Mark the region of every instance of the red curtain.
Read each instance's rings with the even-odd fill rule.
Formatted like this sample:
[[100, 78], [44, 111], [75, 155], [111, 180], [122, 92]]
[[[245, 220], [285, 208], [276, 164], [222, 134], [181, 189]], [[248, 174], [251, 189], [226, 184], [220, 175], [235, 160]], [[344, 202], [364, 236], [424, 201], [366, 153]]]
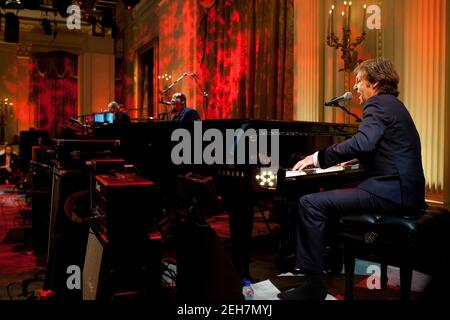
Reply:
[[292, 120], [293, 114], [293, 0], [251, 0], [247, 1], [235, 0], [200, 1], [201, 8], [204, 13], [199, 30], [198, 52], [201, 63], [202, 78], [206, 80], [206, 89], [210, 97], [208, 105], [203, 107], [203, 117], [208, 119], [217, 118], [238, 118]]
[[30, 101], [35, 105], [37, 114], [36, 115], [37, 127], [48, 130], [51, 136], [55, 137], [62, 126], [66, 125], [70, 117], [76, 117], [77, 113], [78, 97], [78, 83], [77, 79], [78, 67], [78, 56], [64, 52], [51, 52], [47, 53], [36, 53], [32, 55], [31, 78], [31, 91]]

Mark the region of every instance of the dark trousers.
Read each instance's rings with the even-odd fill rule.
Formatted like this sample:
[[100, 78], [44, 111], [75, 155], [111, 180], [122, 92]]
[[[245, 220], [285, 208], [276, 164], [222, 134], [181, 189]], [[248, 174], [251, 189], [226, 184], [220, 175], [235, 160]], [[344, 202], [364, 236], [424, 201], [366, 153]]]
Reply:
[[231, 246], [234, 266], [241, 278], [246, 278], [250, 277], [250, 259], [252, 236], [254, 213], [254, 204], [249, 192], [243, 188], [236, 186], [234, 191], [241, 191], [226, 194], [226, 205], [229, 218], [229, 222], [231, 241]]
[[7, 181], [8, 179], [9, 183], [13, 182], [14, 178], [14, 173], [11, 173], [9, 172], [5, 169], [0, 169], [0, 183], [5, 183], [6, 179]]
[[356, 188], [351, 189], [343, 189], [311, 194], [301, 197], [299, 201], [299, 208], [297, 226], [296, 266], [313, 273], [321, 273], [324, 269], [324, 255], [326, 231], [328, 226], [334, 229], [329, 234], [337, 235], [337, 229], [339, 218], [344, 215], [370, 213], [391, 213], [397, 211], [399, 206], [387, 200], [381, 199], [366, 191]]

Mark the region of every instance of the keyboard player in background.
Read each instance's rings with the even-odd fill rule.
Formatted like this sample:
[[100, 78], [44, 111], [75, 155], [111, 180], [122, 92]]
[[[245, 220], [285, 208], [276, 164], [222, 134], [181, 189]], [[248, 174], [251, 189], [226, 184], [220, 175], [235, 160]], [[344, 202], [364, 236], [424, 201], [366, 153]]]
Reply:
[[425, 206], [425, 181], [422, 167], [420, 138], [413, 121], [405, 106], [398, 98], [398, 89], [399, 77], [392, 63], [388, 60], [381, 58], [363, 62], [355, 69], [356, 81], [354, 89], [358, 92], [360, 102], [363, 107], [363, 121], [356, 134], [345, 142], [331, 146], [306, 157], [295, 165], [294, 170], [300, 171], [310, 166], [325, 168], [356, 158], [365, 168], [365, 180], [354, 189], [344, 189], [306, 195], [300, 198], [299, 203], [296, 257], [296, 264], [306, 276], [304, 284], [296, 289], [278, 294], [279, 298], [291, 300], [321, 300], [326, 298], [327, 288], [324, 272], [323, 250], [324, 246], [325, 228], [330, 226], [336, 229], [339, 216], [350, 214], [360, 214], [370, 212], [391, 212], [403, 215], [415, 213]]
[[130, 121], [130, 117], [127, 113], [120, 110], [120, 105], [115, 101], [113, 101], [108, 104], [108, 111], [114, 114], [114, 124], [129, 123]]

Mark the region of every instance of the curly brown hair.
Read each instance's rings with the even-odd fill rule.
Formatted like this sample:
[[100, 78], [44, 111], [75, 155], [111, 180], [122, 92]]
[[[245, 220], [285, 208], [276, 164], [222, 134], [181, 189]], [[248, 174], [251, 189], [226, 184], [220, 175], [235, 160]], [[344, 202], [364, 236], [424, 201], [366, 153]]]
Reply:
[[377, 58], [364, 61], [355, 68], [354, 73], [357, 74], [361, 72], [362, 74], [369, 83], [374, 84], [378, 83], [378, 93], [384, 93], [391, 94], [397, 96], [399, 95], [398, 86], [400, 79], [398, 74], [393, 63], [389, 60], [384, 58]]

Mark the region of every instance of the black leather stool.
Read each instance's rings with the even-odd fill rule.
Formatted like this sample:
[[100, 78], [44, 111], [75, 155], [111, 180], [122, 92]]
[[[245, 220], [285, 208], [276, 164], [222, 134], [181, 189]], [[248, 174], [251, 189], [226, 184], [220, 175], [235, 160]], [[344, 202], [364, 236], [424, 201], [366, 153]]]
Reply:
[[450, 215], [447, 210], [437, 207], [430, 207], [414, 216], [407, 216], [387, 214], [366, 214], [345, 216], [340, 219], [340, 229], [339, 238], [344, 254], [345, 274], [346, 280], [345, 299], [354, 299], [352, 294], [355, 263], [355, 259], [358, 258], [381, 263], [381, 284], [383, 288], [387, 285], [387, 265], [400, 267], [401, 297], [405, 300], [409, 299], [413, 269], [430, 275], [438, 264], [442, 256], [449, 250], [447, 233], [450, 228]]

